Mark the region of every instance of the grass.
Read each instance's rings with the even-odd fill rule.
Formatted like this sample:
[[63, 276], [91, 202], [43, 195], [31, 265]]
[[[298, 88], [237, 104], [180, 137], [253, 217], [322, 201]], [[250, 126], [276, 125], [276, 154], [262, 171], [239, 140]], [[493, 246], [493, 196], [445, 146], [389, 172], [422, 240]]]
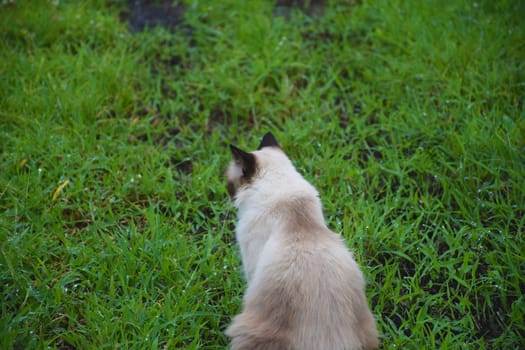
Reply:
[[157, 28], [135, 33], [118, 17], [127, 5], [121, 1], [64, 1], [3, 2], [0, 6], [0, 272], [0, 348], [5, 349], [96, 349], [113, 348], [226, 349], [228, 340], [222, 332], [240, 308], [244, 286], [233, 233], [235, 214], [228, 200], [222, 174], [229, 160], [228, 142], [250, 150], [267, 130], [274, 132], [300, 171], [320, 190], [329, 227], [341, 232], [362, 266], [368, 282], [367, 293], [382, 336], [382, 349], [515, 349], [525, 347], [525, 232], [525, 27], [522, 20], [523, 3], [511, 1], [386, 1], [366, 2], [328, 1], [313, 14], [299, 8], [274, 9], [273, 1], [187, 1], [182, 22], [174, 31]]

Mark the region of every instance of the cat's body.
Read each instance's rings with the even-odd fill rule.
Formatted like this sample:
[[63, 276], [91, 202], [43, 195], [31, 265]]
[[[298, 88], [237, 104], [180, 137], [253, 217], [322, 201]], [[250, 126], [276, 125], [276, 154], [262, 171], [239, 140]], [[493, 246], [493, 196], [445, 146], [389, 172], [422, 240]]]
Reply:
[[379, 343], [375, 321], [369, 309], [364, 292], [364, 281], [361, 271], [339, 235], [332, 232], [326, 227], [317, 191], [298, 173], [271, 134], [266, 134], [258, 151], [247, 153], [231, 146], [235, 158], [228, 170], [228, 188], [238, 210], [238, 223], [236, 232], [248, 285], [244, 298], [243, 312], [236, 317], [226, 333], [232, 338], [231, 350], [312, 350], [375, 349]]

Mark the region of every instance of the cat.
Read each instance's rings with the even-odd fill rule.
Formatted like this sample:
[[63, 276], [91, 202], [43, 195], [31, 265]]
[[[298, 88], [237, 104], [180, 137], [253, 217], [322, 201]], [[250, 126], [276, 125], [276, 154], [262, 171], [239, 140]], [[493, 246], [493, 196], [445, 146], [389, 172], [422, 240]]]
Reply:
[[231, 340], [231, 350], [335, 350], [374, 349], [379, 346], [379, 338], [375, 320], [369, 308], [364, 291], [365, 282], [358, 265], [339, 235], [329, 230], [325, 223], [318, 191], [298, 173], [272, 134], [267, 132], [256, 151], [246, 152], [230, 144], [233, 159], [226, 172], [227, 188], [237, 210], [236, 238], [239, 245], [247, 286], [243, 301], [243, 311], [235, 317], [225, 333]]

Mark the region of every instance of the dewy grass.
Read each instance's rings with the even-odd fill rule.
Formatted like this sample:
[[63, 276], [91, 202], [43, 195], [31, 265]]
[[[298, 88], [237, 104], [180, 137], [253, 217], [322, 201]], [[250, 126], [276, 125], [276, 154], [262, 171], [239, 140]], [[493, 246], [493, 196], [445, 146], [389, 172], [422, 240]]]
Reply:
[[342, 234], [366, 273], [368, 296], [382, 335], [382, 348], [429, 349], [511, 349], [524, 347], [525, 193], [525, 152], [524, 75], [525, 29], [521, 16], [525, 11], [522, 2], [505, 1], [451, 2], [426, 1], [324, 2], [313, 11], [265, 1], [187, 1], [182, 22], [174, 31], [154, 27], [134, 35], [118, 16], [127, 4], [121, 1], [64, 2], [60, 1], [11, 2], [0, 4], [0, 141], [0, 348], [5, 349], [94, 349], [113, 348], [226, 349], [228, 341], [222, 332], [239, 309], [244, 285], [233, 233], [235, 214], [225, 191], [223, 172], [229, 160], [227, 144], [233, 142], [250, 149], [266, 131], [274, 132], [300, 171], [319, 189], [330, 227]]

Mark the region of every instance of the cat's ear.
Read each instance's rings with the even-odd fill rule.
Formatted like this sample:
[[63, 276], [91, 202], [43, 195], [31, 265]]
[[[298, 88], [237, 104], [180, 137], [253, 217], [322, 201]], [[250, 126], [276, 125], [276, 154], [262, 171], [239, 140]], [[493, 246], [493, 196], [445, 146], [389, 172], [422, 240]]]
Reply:
[[280, 148], [280, 147], [277, 141], [274, 136], [271, 132], [269, 132], [264, 135], [258, 148], [258, 150], [259, 150], [265, 147], [276, 147]]
[[242, 167], [242, 173], [244, 178], [248, 179], [252, 177], [255, 172], [256, 168], [256, 164], [255, 157], [252, 153], [246, 152], [240, 149], [235, 146], [230, 144], [230, 148], [235, 161], [238, 165]]

